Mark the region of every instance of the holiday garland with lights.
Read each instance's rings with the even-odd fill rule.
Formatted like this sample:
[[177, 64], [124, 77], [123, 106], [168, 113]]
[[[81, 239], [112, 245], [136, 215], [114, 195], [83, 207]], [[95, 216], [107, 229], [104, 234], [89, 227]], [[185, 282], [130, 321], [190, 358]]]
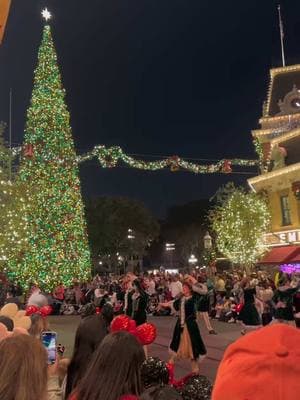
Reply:
[[245, 167], [251, 167], [259, 165], [257, 160], [233, 159], [224, 159], [212, 164], [199, 164], [186, 161], [178, 156], [176, 155], [156, 161], [148, 161], [140, 160], [128, 155], [118, 146], [107, 148], [104, 146], [97, 146], [90, 152], [77, 158], [78, 162], [82, 162], [97, 157], [102, 168], [112, 168], [117, 167], [120, 161], [128, 165], [132, 168], [143, 170], [154, 171], [169, 168], [173, 172], [180, 170], [192, 172], [196, 174], [215, 173], [231, 173], [234, 166]]
[[91, 266], [84, 211], [81, 195], [80, 183], [76, 155], [69, 121], [70, 117], [65, 102], [65, 92], [62, 86], [60, 74], [57, 64], [57, 58], [51, 35], [50, 25], [44, 27], [42, 42], [38, 54], [38, 65], [35, 71], [34, 84], [30, 106], [27, 113], [27, 122], [25, 134], [25, 143], [20, 172], [20, 178], [29, 190], [31, 197], [27, 212], [28, 236], [28, 247], [21, 262], [17, 259], [9, 263], [9, 270], [12, 279], [21, 282], [23, 286], [28, 287], [30, 283], [37, 283], [45, 290], [52, 290], [60, 281], [69, 286], [75, 279], [84, 280], [89, 278]]
[[[69, 160], [56, 157], [55, 160], [58, 163], [71, 163], [74, 165], [97, 158], [101, 167], [104, 168], [113, 168], [118, 167], [121, 162], [132, 168], [149, 171], [155, 171], [168, 168], [173, 172], [176, 172], [180, 170], [190, 172], [197, 174], [228, 173], [234, 172], [232, 167], [240, 167], [244, 168], [260, 166], [260, 160], [242, 159], [237, 158], [231, 159], [223, 159], [210, 164], [200, 164], [187, 161], [177, 155], [170, 156], [156, 161], [148, 161], [137, 159], [131, 155], [125, 153], [120, 146], [107, 147], [103, 145], [96, 145], [93, 150], [82, 155], [78, 155], [75, 159]], [[22, 147], [17, 147], [13, 149], [15, 154], [19, 154], [23, 151], [24, 154], [33, 157], [35, 149], [33, 145], [32, 144]], [[54, 160], [50, 155], [45, 157], [45, 161], [51, 162]]]
[[222, 203], [217, 205], [211, 213], [210, 217], [213, 230], [217, 233], [216, 243], [217, 247], [220, 252], [234, 263], [245, 267], [249, 267], [255, 263], [262, 255], [266, 250], [264, 243], [264, 234], [266, 234], [270, 225], [270, 212], [265, 198], [253, 192], [246, 192], [240, 188], [235, 188]]

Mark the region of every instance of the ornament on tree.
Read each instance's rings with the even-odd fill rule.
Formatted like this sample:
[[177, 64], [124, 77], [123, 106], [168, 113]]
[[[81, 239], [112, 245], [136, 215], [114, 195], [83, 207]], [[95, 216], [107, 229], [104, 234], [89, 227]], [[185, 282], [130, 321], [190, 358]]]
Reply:
[[26, 144], [24, 147], [24, 156], [28, 158], [32, 158], [34, 155], [33, 145], [31, 144]]
[[232, 164], [230, 160], [224, 160], [222, 168], [222, 172], [225, 173], [231, 173], [232, 171]]

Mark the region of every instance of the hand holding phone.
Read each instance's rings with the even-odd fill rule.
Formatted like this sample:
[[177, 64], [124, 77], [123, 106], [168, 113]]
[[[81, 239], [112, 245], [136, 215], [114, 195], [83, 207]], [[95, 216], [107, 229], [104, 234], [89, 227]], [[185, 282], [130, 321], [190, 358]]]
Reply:
[[58, 344], [57, 347], [57, 352], [59, 355], [59, 356], [63, 357], [65, 350], [65, 346], [61, 345], [63, 344]]
[[42, 332], [41, 337], [42, 342], [45, 347], [47, 351], [48, 357], [48, 365], [50, 365], [55, 364], [57, 356], [57, 349], [56, 351], [57, 345], [57, 333], [52, 331], [44, 331], [46, 332]]

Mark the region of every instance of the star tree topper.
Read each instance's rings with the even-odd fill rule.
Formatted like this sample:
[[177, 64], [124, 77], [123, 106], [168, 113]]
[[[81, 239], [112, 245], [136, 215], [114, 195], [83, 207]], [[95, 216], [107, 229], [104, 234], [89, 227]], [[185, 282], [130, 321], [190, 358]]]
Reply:
[[43, 18], [44, 18], [46, 22], [52, 18], [52, 14], [50, 12], [47, 8], [45, 8], [41, 11], [43, 12], [41, 13]]

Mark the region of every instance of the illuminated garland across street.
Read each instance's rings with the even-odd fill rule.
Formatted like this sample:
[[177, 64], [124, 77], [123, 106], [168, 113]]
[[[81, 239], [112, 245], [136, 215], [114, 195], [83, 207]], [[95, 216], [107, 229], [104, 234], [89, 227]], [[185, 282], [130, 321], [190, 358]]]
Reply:
[[102, 168], [112, 168], [118, 166], [119, 162], [123, 162], [133, 168], [143, 170], [154, 171], [169, 168], [173, 172], [180, 170], [184, 170], [198, 174], [213, 173], [232, 173], [232, 166], [249, 167], [253, 167], [258, 165], [258, 160], [232, 159], [224, 159], [212, 164], [198, 164], [186, 161], [178, 156], [176, 155], [157, 161], [149, 161], [139, 160], [132, 157], [123, 152], [123, 150], [119, 147], [113, 147], [107, 148], [104, 146], [95, 146], [95, 148], [90, 152], [84, 155], [76, 157], [79, 163], [97, 157]]
[[[233, 173], [232, 167], [255, 167], [259, 165], [260, 160], [234, 159], [223, 159], [211, 164], [199, 164], [186, 161], [182, 158], [176, 155], [155, 161], [148, 161], [137, 159], [127, 154], [118, 146], [108, 148], [103, 145], [96, 145], [93, 150], [82, 155], [78, 155], [75, 160], [58, 159], [55, 161], [59, 164], [66, 164], [68, 161], [77, 164], [90, 160], [94, 158], [98, 158], [101, 168], [113, 168], [118, 166], [121, 161], [132, 168], [150, 171], [155, 171], [168, 168], [173, 172], [181, 170], [192, 172], [196, 174], [225, 173]], [[28, 158], [35, 157], [34, 145], [28, 144], [23, 147], [23, 155]], [[20, 153], [22, 148], [17, 146], [14, 150], [14, 154]], [[48, 162], [53, 162], [56, 160], [49, 158]]]

